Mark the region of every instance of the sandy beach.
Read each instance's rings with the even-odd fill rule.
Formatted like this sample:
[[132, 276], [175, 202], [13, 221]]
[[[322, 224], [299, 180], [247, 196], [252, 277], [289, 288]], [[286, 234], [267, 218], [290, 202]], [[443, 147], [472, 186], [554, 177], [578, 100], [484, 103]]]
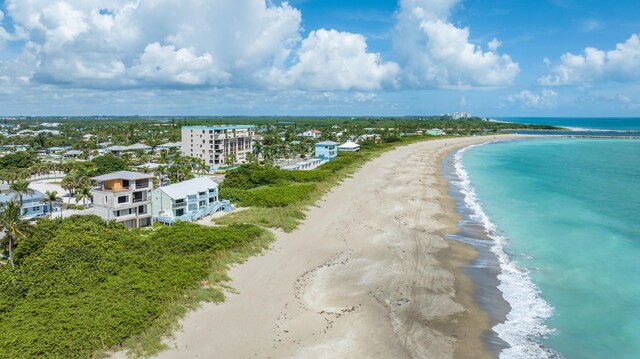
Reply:
[[492, 357], [484, 348], [480, 335], [488, 329], [489, 318], [473, 301], [473, 285], [461, 270], [476, 254], [470, 246], [446, 239], [443, 235], [457, 232], [456, 222], [459, 218], [448, 192], [448, 184], [441, 174], [441, 161], [450, 151], [473, 144], [518, 136], [494, 136], [427, 141], [395, 149], [368, 163], [340, 186], [335, 188], [307, 213], [307, 218], [297, 231], [290, 233], [277, 232], [277, 239], [271, 250], [231, 269], [231, 285], [238, 293], [229, 293], [223, 304], [207, 304], [187, 315], [181, 323], [182, 328], [170, 341], [171, 349], [160, 354], [159, 358], [483, 358]]

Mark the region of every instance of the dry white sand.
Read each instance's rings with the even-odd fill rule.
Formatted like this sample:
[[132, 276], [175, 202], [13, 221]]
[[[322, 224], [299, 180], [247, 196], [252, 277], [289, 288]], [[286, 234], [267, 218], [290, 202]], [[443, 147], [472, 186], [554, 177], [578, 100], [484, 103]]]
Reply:
[[[303, 224], [293, 233], [278, 232], [273, 249], [231, 269], [232, 286], [238, 293], [230, 293], [223, 304], [206, 304], [190, 314], [181, 322], [182, 328], [171, 341], [173, 348], [160, 354], [159, 358], [411, 358], [491, 357], [483, 350], [481, 335], [488, 325], [488, 317], [472, 301], [472, 285], [459, 269], [474, 255], [472, 248], [443, 238], [443, 234], [455, 231], [456, 216], [446, 183], [441, 175], [441, 159], [453, 149], [495, 139], [491, 136], [421, 142], [391, 151], [368, 163], [351, 178], [325, 196], [317, 206], [310, 209]], [[501, 139], [516, 136], [496, 136]]]

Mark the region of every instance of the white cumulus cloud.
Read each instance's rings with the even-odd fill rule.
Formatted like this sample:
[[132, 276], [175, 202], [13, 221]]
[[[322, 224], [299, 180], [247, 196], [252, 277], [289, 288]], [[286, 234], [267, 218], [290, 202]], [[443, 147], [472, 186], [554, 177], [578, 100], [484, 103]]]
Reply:
[[517, 93], [507, 96], [504, 101], [503, 105], [516, 106], [527, 108], [546, 108], [555, 107], [557, 104], [558, 93], [551, 89], [542, 89], [538, 94], [528, 90], [523, 90]]
[[617, 44], [615, 50], [605, 51], [591, 47], [586, 48], [583, 53], [577, 55], [567, 52], [560, 59], [560, 64], [553, 64], [548, 60], [544, 61], [550, 66], [548, 74], [539, 78], [539, 83], [546, 85], [572, 85], [611, 81], [623, 82], [640, 80], [640, 37], [634, 33], [630, 38], [623, 43]]
[[193, 50], [184, 48], [176, 49], [174, 45], [163, 46], [156, 42], [147, 46], [140, 58], [139, 63], [131, 68], [130, 72], [133, 78], [145, 80], [150, 80], [169, 83], [175, 83], [187, 85], [203, 85], [210, 84], [225, 83], [229, 81], [230, 74], [219, 70], [216, 66], [212, 55], [207, 52], [199, 56], [193, 53]]
[[297, 62], [285, 72], [277, 71], [268, 74], [272, 79], [277, 78], [277, 82], [286, 87], [292, 87], [316, 90], [350, 90], [354, 89], [369, 90], [381, 89], [384, 85], [393, 86], [399, 69], [398, 64], [391, 62], [383, 62], [380, 55], [368, 52], [365, 38], [361, 35], [333, 30], [320, 29], [316, 31], [312, 31], [307, 38], [303, 40], [301, 46], [296, 53]]
[[[383, 61], [379, 54], [368, 52], [366, 40], [362, 35], [323, 29], [312, 31], [303, 40], [302, 13], [286, 2], [277, 3], [265, 0], [106, 0], [102, 1], [70, 0], [7, 0], [6, 9], [16, 30], [9, 35], [0, 28], [0, 43], [11, 36], [26, 41], [22, 51], [35, 60], [19, 65], [30, 69], [32, 83], [104, 88], [153, 87], [220, 87], [319, 90], [373, 90], [394, 86], [399, 69], [397, 64]], [[12, 76], [2, 72], [6, 65], [0, 67], [0, 76]]]
[[450, 13], [460, 0], [400, 0], [400, 8], [397, 14], [397, 24], [394, 29], [393, 40], [394, 49], [402, 61], [404, 79], [414, 86], [429, 87], [499, 87], [511, 84], [520, 72], [519, 65], [506, 54], [499, 54], [497, 50], [501, 44], [498, 39], [493, 39], [487, 46], [486, 52], [481, 46], [469, 43], [470, 30], [466, 28], [459, 28], [449, 22]]

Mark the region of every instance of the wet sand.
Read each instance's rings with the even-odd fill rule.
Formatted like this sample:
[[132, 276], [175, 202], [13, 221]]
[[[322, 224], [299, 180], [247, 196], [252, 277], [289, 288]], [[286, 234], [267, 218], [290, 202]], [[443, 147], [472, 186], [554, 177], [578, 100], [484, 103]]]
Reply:
[[501, 135], [493, 137], [481, 137], [427, 141], [395, 149], [371, 161], [350, 178], [323, 197], [316, 207], [311, 208], [299, 229], [291, 233], [278, 232], [272, 249], [230, 270], [231, 285], [238, 293], [229, 293], [223, 304], [207, 304], [187, 315], [181, 323], [183, 328], [170, 341], [172, 348], [160, 354], [159, 358], [472, 358], [492, 358], [481, 338], [490, 325], [489, 316], [475, 304], [473, 284], [462, 270], [477, 254], [471, 246], [445, 237], [460, 230], [455, 226], [459, 218], [446, 180], [442, 175], [442, 159], [451, 151], [473, 144], [519, 136]]

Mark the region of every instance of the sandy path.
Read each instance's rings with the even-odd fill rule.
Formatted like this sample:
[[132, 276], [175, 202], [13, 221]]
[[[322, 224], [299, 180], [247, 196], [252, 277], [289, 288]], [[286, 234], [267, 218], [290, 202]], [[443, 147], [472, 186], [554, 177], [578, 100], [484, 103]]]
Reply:
[[358, 172], [324, 197], [317, 207], [313, 207], [298, 230], [289, 234], [278, 232], [273, 249], [231, 269], [232, 285], [239, 294], [229, 294], [226, 303], [206, 305], [190, 314], [182, 321], [183, 330], [175, 334], [172, 344], [176, 348], [160, 353], [159, 358], [433, 358], [466, 357], [486, 358], [479, 336], [488, 324], [486, 315], [475, 307], [471, 298], [471, 283], [457, 270], [474, 254], [468, 247], [443, 239], [442, 234], [453, 231], [456, 218], [441, 171], [441, 160], [446, 153], [456, 148], [493, 139], [485, 137], [422, 142], [394, 150], [368, 163]]

